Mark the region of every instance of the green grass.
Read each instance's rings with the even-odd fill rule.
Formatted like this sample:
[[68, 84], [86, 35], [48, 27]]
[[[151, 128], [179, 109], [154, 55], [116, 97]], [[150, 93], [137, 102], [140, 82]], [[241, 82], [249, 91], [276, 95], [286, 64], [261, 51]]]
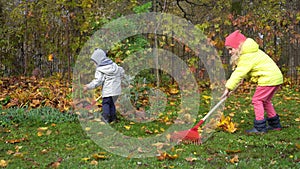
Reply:
[[[0, 160], [4, 160], [8, 163], [7, 168], [47, 168], [48, 164], [57, 161], [58, 158], [62, 158], [59, 168], [250, 168], [300, 168], [300, 154], [299, 150], [300, 140], [300, 122], [297, 120], [300, 118], [299, 93], [290, 89], [283, 89], [276, 94], [273, 102], [277, 111], [281, 118], [281, 122], [284, 127], [282, 131], [275, 131], [262, 135], [245, 135], [243, 131], [253, 127], [253, 109], [251, 103], [251, 98], [252, 94], [236, 94], [229, 98], [226, 103], [225, 115], [231, 114], [233, 122], [238, 123], [238, 130], [234, 133], [230, 133], [222, 131], [217, 131], [205, 142], [201, 145], [188, 145], [180, 144], [166, 152], [172, 155], [177, 154], [178, 158], [171, 160], [158, 161], [156, 157], [146, 158], [136, 158], [124, 157], [116, 155], [107, 151], [96, 144], [88, 137], [85, 131], [80, 124], [73, 116], [57, 114], [55, 110], [45, 108], [35, 112], [32, 112], [21, 109], [7, 110], [2, 110], [0, 133]], [[167, 125], [159, 122], [154, 122], [145, 124], [131, 124], [123, 118], [120, 122], [112, 125], [117, 130], [132, 136], [153, 136], [140, 130], [141, 126], [145, 125], [148, 129], [153, 131], [156, 129], [168, 127]], [[104, 154], [105, 159], [97, 159], [98, 165], [92, 165], [91, 163], [94, 154]], [[43, 136], [38, 136], [38, 128], [47, 126], [47, 130], [41, 132]], [[229, 161], [235, 156], [238, 157], [238, 162], [234, 163]], [[207, 112], [209, 107], [203, 105], [201, 112]], [[129, 131], [123, 127], [127, 125], [131, 125]], [[31, 116], [27, 113], [38, 113], [34, 116]], [[195, 161], [189, 161], [185, 158], [193, 158]], [[51, 116], [44, 112], [52, 112]], [[5, 143], [15, 141], [17, 143]], [[10, 121], [4, 119], [9, 117]], [[60, 118], [53, 118], [58, 115]]]

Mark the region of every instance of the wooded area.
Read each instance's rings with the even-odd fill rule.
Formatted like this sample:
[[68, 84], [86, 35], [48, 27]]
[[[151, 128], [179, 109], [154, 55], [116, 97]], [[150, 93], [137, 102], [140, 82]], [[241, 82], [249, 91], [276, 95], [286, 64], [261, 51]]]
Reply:
[[[219, 52], [227, 72], [231, 72], [228, 64], [229, 56], [224, 46], [225, 36], [239, 28], [246, 36], [254, 38], [260, 45], [260, 47], [274, 59], [290, 82], [300, 83], [300, 60], [299, 56], [300, 50], [299, 44], [300, 36], [300, 0], [268, 0], [264, 1], [252, 0], [221, 0], [215, 1], [209, 0], [94, 0], [0, 0], [0, 20], [1, 24], [0, 31], [0, 76], [15, 76], [20, 75], [29, 76], [33, 75], [40, 76], [48, 76], [54, 73], [61, 73], [70, 79], [72, 70], [83, 44], [98, 30], [105, 24], [121, 16], [146, 12], [161, 12], [175, 15], [184, 18], [203, 31], [209, 40]], [[204, 68], [195, 55], [184, 45], [169, 38], [157, 38], [159, 48], [169, 49], [185, 60], [198, 76], [203, 76]], [[149, 35], [136, 38], [131, 38], [117, 47], [112, 48], [108, 55], [115, 61], [119, 61], [125, 58], [131, 52], [143, 48], [149, 42], [153, 42]], [[128, 48], [129, 44], [136, 48]]]

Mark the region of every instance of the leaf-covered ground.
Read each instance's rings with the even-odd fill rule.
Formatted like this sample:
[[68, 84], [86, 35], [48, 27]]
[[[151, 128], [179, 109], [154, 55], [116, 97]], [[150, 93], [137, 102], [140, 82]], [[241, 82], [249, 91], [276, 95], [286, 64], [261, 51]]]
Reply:
[[[0, 145], [0, 167], [13, 168], [46, 168], [50, 167], [55, 168], [300, 168], [300, 114], [299, 110], [300, 96], [298, 88], [283, 87], [275, 96], [273, 102], [276, 109], [281, 118], [283, 129], [282, 131], [273, 131], [263, 135], [246, 135], [243, 131], [253, 127], [253, 108], [251, 104], [251, 97], [254, 91], [250, 88], [246, 87], [242, 87], [240, 91], [231, 96], [226, 102], [224, 113], [225, 116], [220, 126], [230, 122], [234, 123], [236, 128], [233, 130], [226, 130], [226, 127], [220, 127], [207, 141], [200, 145], [188, 144], [179, 144], [165, 152], [157, 151], [157, 156], [149, 158], [132, 158], [131, 156], [123, 157], [110, 153], [93, 142], [86, 132], [90, 128], [83, 128], [74, 114], [62, 113], [58, 109], [37, 107], [36, 109], [30, 109], [17, 107], [10, 109], [1, 109]], [[147, 124], [129, 121], [122, 117], [118, 123], [110, 124], [114, 129], [134, 137], [144, 137], [156, 135], [163, 132], [170, 124], [171, 116], [162, 113], [158, 121], [147, 123]], [[201, 113], [209, 112], [209, 93], [203, 91], [200, 98], [207, 98], [206, 102], [201, 103]], [[162, 145], [158, 143], [153, 145], [159, 150]], [[140, 153], [144, 147], [140, 147]], [[0, 102], [4, 104], [5, 99]]]
[[56, 108], [61, 111], [68, 111], [72, 105], [71, 95], [72, 93], [72, 88], [71, 84], [67, 81], [62, 79], [58, 73], [57, 75], [49, 78], [43, 78], [37, 79], [33, 77], [2, 77], [0, 80], [0, 87], [1, 91], [0, 96], [0, 104], [4, 109], [9, 108], [18, 107], [22, 108], [23, 107], [35, 108], [42, 107], [51, 107]]

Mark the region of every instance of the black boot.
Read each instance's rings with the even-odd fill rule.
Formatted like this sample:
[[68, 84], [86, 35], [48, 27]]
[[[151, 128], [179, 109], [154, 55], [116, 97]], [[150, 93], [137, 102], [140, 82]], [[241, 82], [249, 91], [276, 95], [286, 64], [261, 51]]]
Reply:
[[248, 134], [253, 134], [251, 133], [258, 134], [262, 134], [267, 132], [266, 125], [266, 120], [264, 119], [262, 120], [254, 120], [254, 128], [249, 130], [246, 130], [247, 135]]
[[109, 120], [109, 116], [105, 115], [107, 114], [102, 114], [101, 116], [101, 120], [105, 123], [110, 123]]
[[280, 119], [278, 115], [276, 114], [277, 115], [271, 118], [267, 118], [268, 126], [267, 125], [267, 130], [281, 130], [282, 128], [281, 124], [280, 123]]

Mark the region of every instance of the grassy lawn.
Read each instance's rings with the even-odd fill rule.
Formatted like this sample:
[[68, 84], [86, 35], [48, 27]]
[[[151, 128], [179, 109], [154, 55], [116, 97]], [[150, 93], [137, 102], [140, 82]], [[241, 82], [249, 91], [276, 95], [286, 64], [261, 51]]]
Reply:
[[[277, 111], [281, 118], [281, 122], [283, 127], [283, 131], [273, 131], [263, 135], [245, 135], [244, 130], [248, 129], [253, 127], [253, 108], [251, 104], [251, 98], [252, 94], [235, 94], [226, 101], [224, 115], [230, 115], [233, 121], [238, 124], [236, 133], [229, 133], [224, 131], [218, 130], [205, 142], [201, 145], [185, 144], [179, 144], [166, 152], [174, 157], [174, 159], [157, 160], [157, 157], [141, 158], [122, 157], [109, 152], [102, 148], [92, 141], [76, 118], [66, 115], [56, 118], [60, 115], [47, 116], [41, 111], [50, 111], [47, 109], [36, 110], [42, 113], [41, 117], [19, 119], [19, 122], [12, 124], [2, 119], [0, 130], [0, 166], [6, 166], [6, 168], [46, 168], [50, 166], [58, 166], [58, 168], [252, 168], [300, 168], [300, 96], [299, 92], [291, 89], [282, 89], [276, 95], [273, 102]], [[133, 135], [140, 136], [148, 136], [139, 129], [145, 124], [131, 123], [123, 119], [118, 123], [112, 124], [112, 127], [121, 132], [129, 132]], [[9, 118], [9, 111], [20, 112], [17, 114], [28, 113], [24, 110], [13, 109], [15, 110], [1, 110], [3, 117]], [[155, 127], [164, 128], [166, 124], [161, 123], [151, 124], [147, 127], [154, 131]], [[209, 107], [204, 105], [201, 112], [209, 112]], [[123, 127], [131, 125], [130, 129]]]

